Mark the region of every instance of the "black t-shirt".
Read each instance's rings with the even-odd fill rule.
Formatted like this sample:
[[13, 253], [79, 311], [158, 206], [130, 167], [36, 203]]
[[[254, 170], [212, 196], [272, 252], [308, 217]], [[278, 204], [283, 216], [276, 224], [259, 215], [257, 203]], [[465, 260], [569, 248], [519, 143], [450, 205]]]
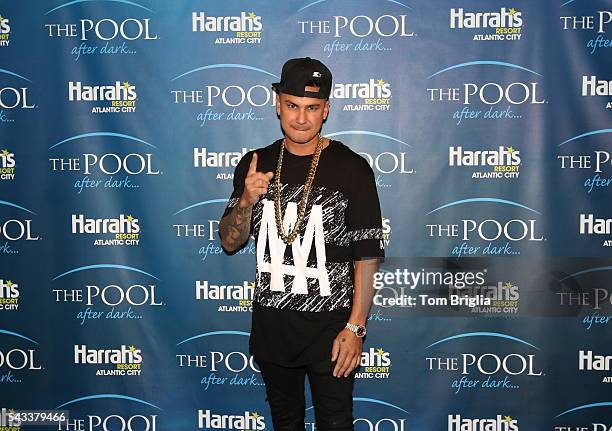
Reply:
[[[354, 271], [353, 264], [355, 260], [384, 257], [380, 206], [373, 172], [366, 160], [338, 141], [333, 141], [322, 151], [299, 234], [292, 244], [287, 246], [277, 234], [274, 206], [274, 178], [269, 185], [268, 193], [253, 206], [251, 228], [257, 250], [257, 267], [250, 342], [250, 351], [256, 358], [288, 366], [297, 366], [331, 357], [332, 342], [339, 331], [343, 329], [349, 317], [352, 304]], [[284, 149], [281, 177], [281, 204], [285, 234], [294, 226], [312, 157], [295, 155]], [[236, 167], [234, 177], [234, 190], [224, 214], [228, 214], [237, 203], [243, 191], [245, 179], [253, 151], [244, 156]], [[257, 150], [258, 157], [257, 170], [261, 172], [275, 172], [282, 139], [271, 145]]]

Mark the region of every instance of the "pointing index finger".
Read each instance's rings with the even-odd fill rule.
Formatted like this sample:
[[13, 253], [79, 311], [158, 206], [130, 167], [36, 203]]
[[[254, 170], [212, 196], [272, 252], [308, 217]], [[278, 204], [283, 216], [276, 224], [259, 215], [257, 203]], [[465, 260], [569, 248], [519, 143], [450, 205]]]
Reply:
[[254, 152], [249, 166], [248, 174], [252, 174], [256, 172], [257, 170], [257, 154], [258, 153]]

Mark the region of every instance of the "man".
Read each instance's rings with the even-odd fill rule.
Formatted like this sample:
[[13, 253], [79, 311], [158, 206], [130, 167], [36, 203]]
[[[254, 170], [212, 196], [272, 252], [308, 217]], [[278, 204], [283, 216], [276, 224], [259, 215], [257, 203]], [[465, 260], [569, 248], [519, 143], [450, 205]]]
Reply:
[[319, 61], [307, 57], [287, 61], [282, 69], [281, 82], [272, 85], [277, 94], [276, 107], [284, 137], [271, 145], [246, 154], [235, 168], [234, 190], [218, 227], [224, 250], [232, 253], [245, 245], [251, 233], [255, 237], [257, 252], [257, 272], [253, 306], [250, 351], [259, 365], [265, 385], [275, 430], [304, 430], [305, 407], [304, 380], [308, 375], [313, 399], [316, 425], [319, 430], [353, 430], [352, 395], [355, 371], [360, 362], [365, 327], [373, 295], [372, 278], [378, 267], [378, 260], [383, 258], [381, 216], [374, 175], [367, 161], [340, 142], [320, 137], [322, 124], [328, 116], [332, 77], [328, 68]]

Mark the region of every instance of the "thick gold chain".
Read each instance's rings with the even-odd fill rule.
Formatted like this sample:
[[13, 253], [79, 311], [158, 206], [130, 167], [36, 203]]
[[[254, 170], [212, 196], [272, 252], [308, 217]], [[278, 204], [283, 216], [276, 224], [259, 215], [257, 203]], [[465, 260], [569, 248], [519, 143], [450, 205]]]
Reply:
[[285, 234], [282, 222], [281, 197], [281, 171], [284, 149], [285, 139], [281, 144], [275, 176], [274, 198], [275, 200], [275, 214], [277, 230], [279, 235], [284, 242], [289, 245], [294, 241], [300, 231], [300, 227], [305, 215], [306, 209], [306, 204], [309, 196], [323, 146], [323, 139], [319, 133], [317, 145], [311, 163], [300, 202], [298, 214], [296, 222], [289, 234]]

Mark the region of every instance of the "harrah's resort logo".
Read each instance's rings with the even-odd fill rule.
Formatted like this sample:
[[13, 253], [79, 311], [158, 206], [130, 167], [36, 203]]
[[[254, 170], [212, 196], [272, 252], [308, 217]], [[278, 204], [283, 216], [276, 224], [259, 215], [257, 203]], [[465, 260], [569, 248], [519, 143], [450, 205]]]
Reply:
[[194, 148], [193, 157], [194, 167], [199, 168], [212, 168], [216, 173], [216, 180], [233, 180], [234, 170], [238, 163], [247, 152], [251, 150], [251, 149], [244, 147], [239, 151], [211, 151], [204, 147], [200, 148]]
[[390, 375], [391, 365], [391, 361], [390, 352], [386, 351], [381, 347], [376, 349], [372, 347], [361, 353], [360, 367], [355, 375], [356, 378], [367, 379], [388, 379]]
[[453, 415], [448, 415], [448, 431], [519, 431], [518, 420], [508, 415], [498, 415], [494, 418], [465, 418], [458, 414]]
[[221, 45], [246, 44], [260, 44], [262, 40], [262, 34], [263, 30], [262, 17], [251, 11], [249, 13], [242, 11], [239, 16], [214, 16], [208, 15], [204, 12], [192, 12], [192, 32], [199, 32], [212, 33], [216, 35], [223, 34], [223, 36], [216, 36], [214, 40], [214, 44]]
[[[439, 345], [452, 342], [459, 339], [480, 337], [495, 338], [494, 342], [485, 342], [471, 345], [479, 351], [463, 350], [456, 353], [448, 347], [439, 354], [434, 353], [426, 355], [425, 362], [427, 370], [433, 374], [447, 376], [451, 373], [451, 380], [449, 386], [455, 394], [459, 394], [462, 390], [471, 391], [515, 391], [524, 383], [531, 382], [545, 375], [539, 366], [539, 356], [535, 353], [529, 353], [533, 350], [539, 351], [537, 347], [523, 340], [507, 334], [490, 332], [475, 332], [453, 335], [437, 341], [426, 347], [427, 352], [436, 351]], [[459, 348], [466, 349], [470, 344], [466, 343], [460, 343]], [[509, 354], [506, 347], [513, 347]], [[498, 352], [502, 348], [504, 352]]]
[[91, 113], [131, 113], [135, 112], [137, 95], [135, 86], [126, 81], [122, 82], [116, 81], [114, 85], [84, 85], [79, 81], [70, 81], [68, 84], [68, 100], [72, 102], [86, 102], [95, 104], [91, 109]]
[[[342, 55], [362, 55], [366, 53], [387, 52], [392, 52], [394, 42], [398, 39], [410, 38], [417, 35], [411, 28], [407, 13], [370, 14], [370, 15], [357, 13], [349, 15], [341, 14], [328, 16], [329, 12], [323, 16], [325, 10], [319, 6], [320, 1], [312, 1], [298, 10], [301, 17], [297, 20], [298, 33], [310, 39], [314, 37], [322, 41], [321, 49], [326, 57], [330, 57], [335, 54]], [[410, 7], [398, 1], [393, 1], [398, 11], [409, 11]], [[355, 5], [351, 4], [346, 10], [355, 9]]]
[[248, 312], [252, 311], [252, 305], [255, 287], [255, 282], [245, 280], [240, 284], [213, 284], [206, 280], [202, 281], [198, 280], [195, 283], [195, 299], [199, 301], [207, 301], [221, 302], [217, 309], [218, 312]]
[[[134, 136], [111, 132], [92, 132], [66, 138], [48, 148], [53, 153], [49, 160], [50, 167], [55, 176], [62, 178], [76, 176], [74, 183], [69, 178], [67, 186], [73, 188], [78, 194], [102, 189], [131, 190], [146, 186], [154, 178], [164, 173], [158, 169], [156, 155], [149, 148], [157, 150], [156, 146]], [[109, 147], [124, 146], [130, 146], [129, 152], [119, 150], [111, 151]], [[135, 150], [133, 142], [138, 148], [147, 147], [146, 152]], [[87, 150], [78, 150], [79, 145], [85, 146]]]
[[[47, 22], [44, 26], [47, 36], [53, 39], [66, 39], [76, 42], [70, 49], [70, 53], [76, 62], [83, 56], [114, 55], [135, 55], [140, 49], [140, 42], [150, 42], [159, 38], [155, 31], [150, 18], [141, 17], [132, 17], [121, 20], [106, 16], [84, 17], [75, 22], [58, 22], [54, 19], [56, 11], [64, 8], [77, 7], [83, 7], [79, 5], [75, 6], [75, 2], [68, 2], [46, 11]], [[130, 7], [135, 8], [138, 14], [155, 12], [151, 9], [134, 2], [122, 2], [121, 8], [128, 8], [131, 15], [135, 12]]]
[[197, 413], [198, 428], [207, 430], [216, 429], [243, 431], [241, 430], [258, 431], [265, 430], [266, 428], [265, 418], [256, 411], [251, 412], [247, 411], [239, 414], [226, 414], [216, 413], [208, 409], [204, 410], [199, 409]]
[[[176, 76], [170, 81], [182, 83], [179, 88], [171, 90], [171, 103], [197, 107], [196, 111], [190, 114], [200, 127], [222, 123], [241, 121], [261, 121], [275, 114], [276, 93], [270, 87], [270, 79], [280, 79], [276, 75], [256, 67], [243, 64], [211, 64], [187, 71]], [[246, 72], [240, 74], [241, 81], [228, 81], [225, 69], [241, 69]], [[205, 74], [198, 81], [192, 74]]]
[[449, 296], [456, 295], [472, 298], [480, 297], [488, 301], [488, 304], [477, 305], [469, 308], [470, 313], [476, 313], [490, 315], [507, 315], [518, 314], [520, 302], [519, 304], [520, 295], [519, 286], [511, 282], [504, 282], [500, 281], [493, 285], [476, 285], [460, 287], [449, 286]]
[[20, 295], [19, 288], [19, 284], [11, 280], [5, 280], [2, 278], [0, 278], [0, 313], [4, 311], [17, 311], [19, 307], [19, 303]]
[[96, 376], [137, 376], [141, 375], [141, 367], [143, 359], [141, 350], [132, 345], [130, 346], [122, 345], [118, 348], [112, 349], [96, 349], [84, 345], [74, 345], [74, 364], [81, 365], [88, 365], [103, 368], [97, 368], [96, 372]]
[[461, 146], [451, 146], [449, 149], [449, 167], [458, 167], [473, 168], [471, 179], [481, 179], [502, 180], [515, 179], [519, 178], [521, 161], [520, 152], [512, 147], [506, 147], [500, 146], [495, 150], [468, 150]]
[[[541, 232], [538, 217], [541, 213], [520, 203], [503, 199], [482, 197], [484, 198], [469, 198], [448, 203], [440, 206], [427, 213], [427, 216], [443, 218], [444, 222], [426, 224], [426, 231], [429, 238], [439, 241], [444, 240], [451, 242], [449, 255], [459, 257], [463, 256], [512, 255], [520, 255], [521, 251], [518, 246], [542, 243], [546, 239]], [[492, 215], [487, 218], [484, 211], [474, 212], [473, 207], [484, 204], [505, 205], [509, 207], [507, 212], [510, 213], [512, 207], [516, 207], [518, 212], [527, 214], [511, 218], [499, 212], [488, 212]], [[467, 215], [464, 219], [458, 214], [459, 210], [451, 211], [444, 211], [455, 206], [463, 206]]]
[[371, 78], [367, 82], [353, 83], [337, 83], [333, 85], [330, 97], [335, 103], [339, 102], [344, 104], [341, 109], [344, 111], [389, 111], [392, 93], [391, 88], [391, 84], [380, 78], [377, 79]]
[[[607, 35], [607, 31], [609, 26], [612, 21], [612, 10], [597, 10], [594, 14], [586, 15], [564, 15], [560, 16], [560, 21], [562, 30], [572, 32], [579, 31], [589, 33], [590, 37], [585, 40], [585, 46], [590, 54], [599, 54], [606, 55], [606, 49], [612, 48], [612, 40]], [[565, 2], [567, 4], [572, 2]]]
[[508, 9], [502, 7], [499, 11], [491, 12], [477, 12], [467, 11], [463, 8], [454, 8], [450, 9], [450, 29], [461, 29], [476, 30], [477, 32], [473, 37], [473, 41], [517, 41], [521, 39], [523, 23], [522, 13], [513, 7]]
[[11, 152], [7, 149], [3, 149], [0, 153], [0, 181], [9, 181], [15, 179], [15, 168], [16, 164], [15, 159], [15, 154]]
[[592, 350], [580, 350], [578, 353], [578, 360], [579, 364], [578, 369], [581, 371], [595, 372], [606, 373], [607, 375], [602, 377], [601, 383], [612, 383], [612, 355], [602, 355], [594, 353]]
[[[432, 84], [428, 86], [426, 90], [429, 101], [438, 105], [448, 105], [456, 109], [450, 115], [457, 126], [468, 121], [513, 120], [519, 120], [530, 114], [531, 107], [548, 103], [543, 96], [539, 80], [542, 75], [523, 66], [505, 62], [486, 60], [477, 60], [449, 66], [434, 73], [427, 78]], [[525, 74], [525, 78], [520, 80], [506, 79], [499, 72], [500, 67], [515, 69], [511, 75], [516, 77], [516, 70], [520, 70]], [[472, 68], [485, 68], [483, 72], [474, 71], [470, 74], [458, 72], [467, 67]], [[455, 84], [450, 84], [454, 81], [453, 74], [465, 77]], [[434, 84], [441, 81], [440, 75], [447, 77], [444, 86]]]
[[610, 96], [612, 96], [612, 81], [601, 79], [595, 75], [583, 75], [581, 83], [581, 93], [582, 97], [597, 97], [599, 98], [604, 97], [608, 99], [605, 105], [605, 109], [609, 110], [612, 109], [612, 101], [610, 101]]
[[604, 247], [612, 247], [612, 218], [597, 218], [591, 213], [587, 214], [583, 213], [579, 215], [579, 229], [580, 235], [596, 236], [601, 238], [601, 236], [608, 237], [603, 240], [602, 245]]
[[95, 235], [97, 236], [104, 235], [112, 238], [104, 237], [94, 239], [93, 245], [100, 246], [137, 246], [139, 243], [141, 229], [139, 223], [139, 219], [129, 215], [120, 214], [118, 218], [100, 219], [87, 218], [82, 214], [73, 214], [71, 217], [71, 233], [78, 235]]
[[9, 21], [9, 18], [5, 17], [0, 14], [0, 47], [8, 47], [10, 44], [10, 33], [11, 29]]

